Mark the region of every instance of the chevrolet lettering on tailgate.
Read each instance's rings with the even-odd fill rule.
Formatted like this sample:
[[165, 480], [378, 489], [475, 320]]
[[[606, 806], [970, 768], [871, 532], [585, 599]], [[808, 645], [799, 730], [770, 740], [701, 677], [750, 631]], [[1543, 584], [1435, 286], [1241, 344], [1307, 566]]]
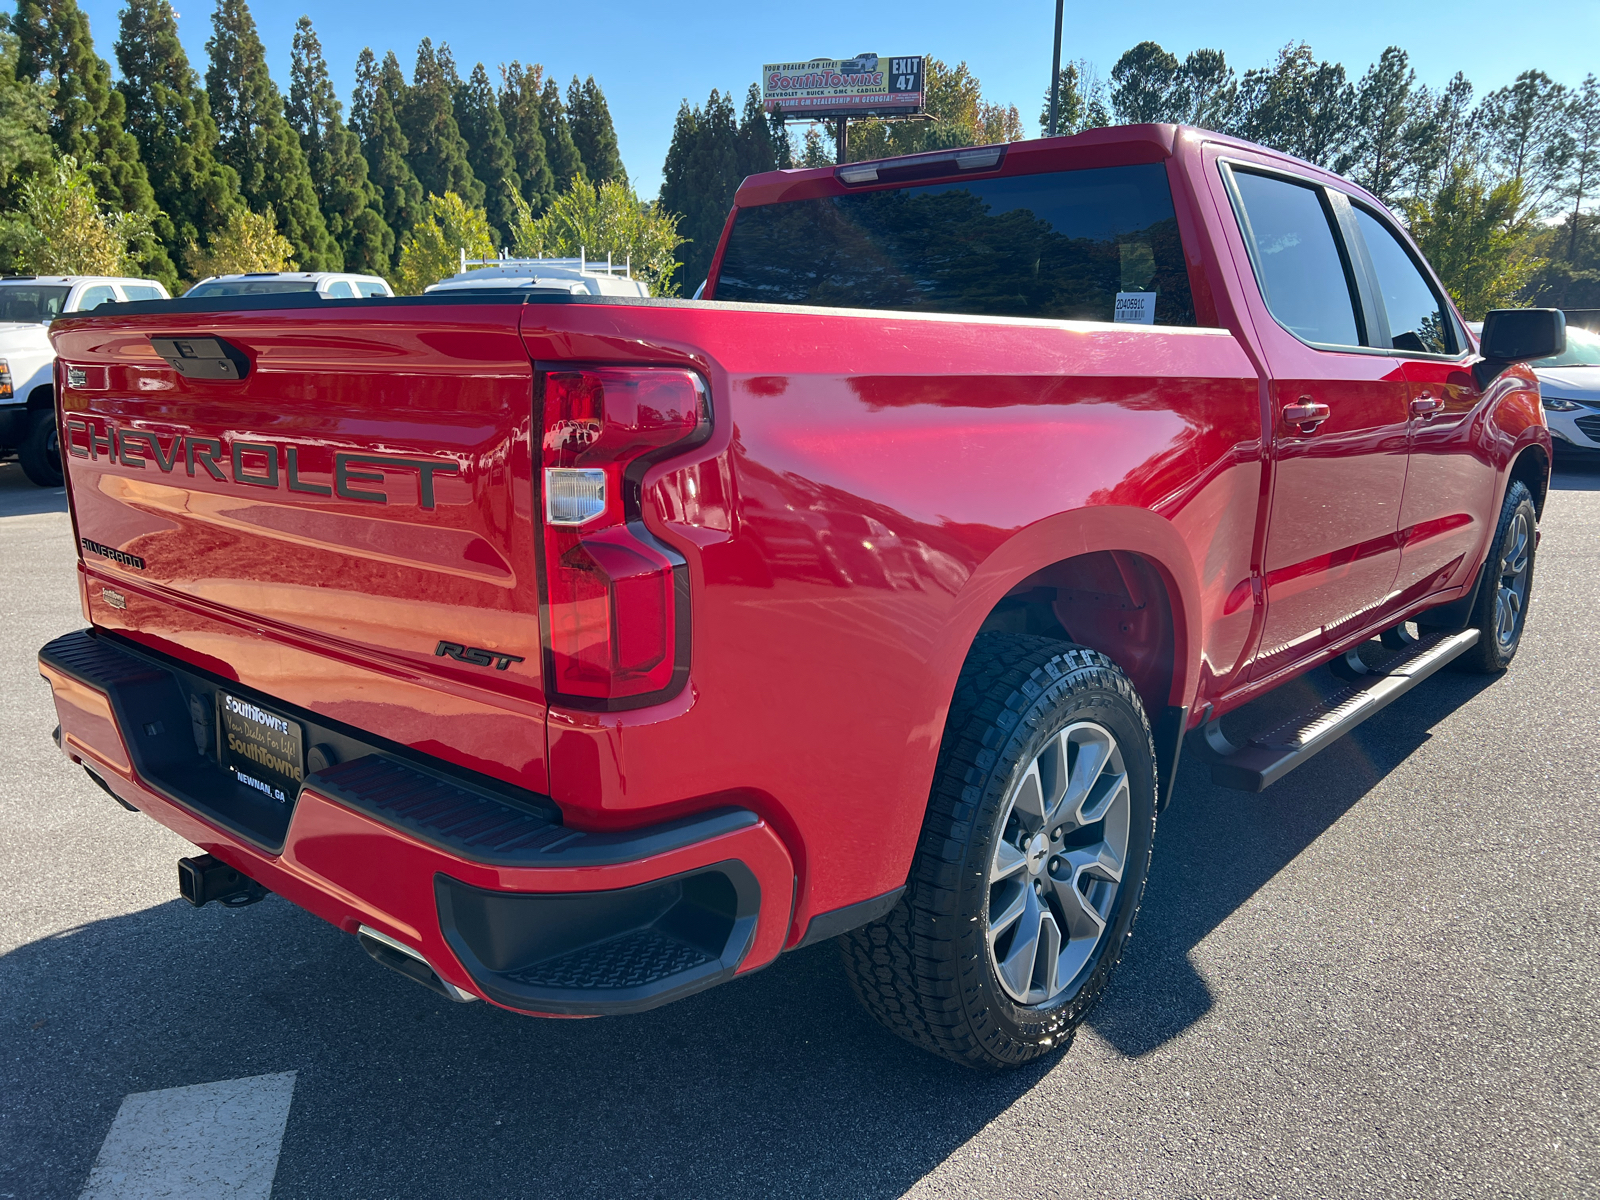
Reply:
[[164, 474], [182, 466], [186, 475], [194, 477], [199, 469], [216, 481], [321, 496], [336, 495], [343, 499], [387, 505], [390, 496], [378, 488], [385, 483], [385, 471], [416, 471], [419, 507], [430, 510], [436, 508], [436, 475], [459, 476], [460, 464], [454, 460], [333, 451], [330, 483], [320, 483], [303, 476], [298, 445], [229, 438], [226, 447], [222, 439], [175, 434], [165, 445], [160, 435], [149, 430], [127, 429], [77, 416], [66, 417], [66, 449], [74, 457], [95, 460], [104, 458], [130, 468], [143, 469], [152, 464]]

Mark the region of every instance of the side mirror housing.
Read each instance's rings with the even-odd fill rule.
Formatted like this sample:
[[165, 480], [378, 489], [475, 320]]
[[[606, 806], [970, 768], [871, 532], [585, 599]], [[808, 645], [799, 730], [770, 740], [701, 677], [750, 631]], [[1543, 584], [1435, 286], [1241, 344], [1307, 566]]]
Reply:
[[1485, 387], [1512, 362], [1548, 357], [1562, 353], [1566, 348], [1566, 319], [1563, 310], [1552, 308], [1491, 309], [1486, 316], [1480, 338], [1480, 351], [1484, 360], [1473, 365], [1473, 373], [1480, 387]]
[[1492, 309], [1486, 316], [1480, 341], [1480, 351], [1486, 359], [1501, 363], [1553, 356], [1566, 350], [1566, 318], [1562, 310], [1554, 308]]

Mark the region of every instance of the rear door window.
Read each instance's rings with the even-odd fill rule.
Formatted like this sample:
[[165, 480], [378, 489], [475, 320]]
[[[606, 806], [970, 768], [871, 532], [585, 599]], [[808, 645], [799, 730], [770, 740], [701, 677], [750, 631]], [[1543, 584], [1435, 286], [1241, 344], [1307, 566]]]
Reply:
[[117, 301], [115, 289], [108, 285], [95, 285], [88, 288], [80, 295], [77, 306], [78, 311], [89, 311], [104, 303]]
[[1241, 207], [1240, 222], [1261, 291], [1273, 318], [1302, 340], [1317, 345], [1348, 347], [1361, 345], [1353, 280], [1335, 233], [1334, 219], [1318, 187], [1236, 169], [1232, 173]]
[[122, 290], [126, 298], [130, 301], [158, 300], [164, 298], [162, 291], [153, 285], [131, 284], [123, 284]]
[[354, 293], [351, 283], [345, 280], [336, 280], [329, 283], [326, 294], [331, 298], [354, 298]]
[[1166, 170], [1162, 164], [1142, 164], [884, 189], [739, 209], [714, 292], [716, 300], [1193, 326], [1195, 313]]
[[1387, 225], [1365, 209], [1352, 206], [1376, 276], [1376, 282], [1387, 315], [1392, 348], [1413, 353], [1451, 355], [1458, 351], [1454, 327], [1447, 307], [1401, 241]]

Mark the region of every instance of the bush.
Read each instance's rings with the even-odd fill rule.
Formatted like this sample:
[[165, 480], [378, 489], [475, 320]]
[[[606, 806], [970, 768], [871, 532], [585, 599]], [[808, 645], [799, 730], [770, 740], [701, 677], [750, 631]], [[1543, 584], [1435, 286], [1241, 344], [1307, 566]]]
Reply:
[[429, 195], [424, 216], [402, 240], [396, 283], [399, 294], [419, 295], [427, 286], [458, 273], [462, 249], [468, 258], [478, 259], [492, 257], [496, 252], [485, 209], [467, 205], [457, 193], [448, 190], [443, 196]]
[[61, 156], [19, 188], [20, 205], [4, 234], [10, 259], [21, 273], [52, 275], [121, 275], [134, 273], [138, 267], [129, 245], [151, 235], [151, 220], [143, 214], [116, 212], [103, 207], [87, 174], [72, 156]]
[[592, 260], [610, 255], [615, 263], [630, 261], [633, 275], [644, 282], [654, 295], [674, 295], [678, 289], [676, 282], [667, 282], [680, 265], [674, 253], [686, 240], [677, 233], [678, 216], [642, 204], [630, 187], [618, 180], [608, 180], [597, 186], [578, 178], [567, 192], [555, 199], [542, 217], [534, 218], [526, 202], [514, 197], [518, 211], [512, 227], [512, 253], [520, 257], [577, 257], [581, 251]]
[[190, 241], [186, 257], [192, 274], [196, 280], [218, 275], [296, 270], [297, 263], [292, 259], [293, 247], [287, 238], [278, 233], [273, 212], [270, 205], [264, 213], [255, 213], [241, 207], [230, 215], [227, 225], [210, 240], [203, 251]]

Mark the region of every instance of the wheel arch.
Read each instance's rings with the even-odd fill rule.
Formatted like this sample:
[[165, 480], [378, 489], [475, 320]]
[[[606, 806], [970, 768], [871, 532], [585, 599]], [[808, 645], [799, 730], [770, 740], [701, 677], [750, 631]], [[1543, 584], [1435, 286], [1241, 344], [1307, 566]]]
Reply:
[[27, 401], [27, 411], [31, 413], [37, 411], [54, 408], [54, 383], [47, 383], [35, 387], [30, 391]]
[[1507, 487], [1513, 482], [1520, 481], [1527, 487], [1532, 495], [1536, 513], [1541, 519], [1548, 493], [1551, 467], [1550, 455], [1544, 446], [1538, 442], [1531, 442], [1518, 451], [1511, 463], [1507, 475]]
[[1121, 506], [1103, 506], [1054, 516], [1018, 532], [981, 564], [963, 590], [950, 644], [953, 661], [947, 665], [951, 683], [979, 633], [992, 630], [1038, 633], [1074, 641], [1106, 654], [1129, 675], [1154, 724], [1166, 708], [1186, 705], [1198, 680], [1199, 588], [1188, 549], [1170, 523], [1148, 510]]

